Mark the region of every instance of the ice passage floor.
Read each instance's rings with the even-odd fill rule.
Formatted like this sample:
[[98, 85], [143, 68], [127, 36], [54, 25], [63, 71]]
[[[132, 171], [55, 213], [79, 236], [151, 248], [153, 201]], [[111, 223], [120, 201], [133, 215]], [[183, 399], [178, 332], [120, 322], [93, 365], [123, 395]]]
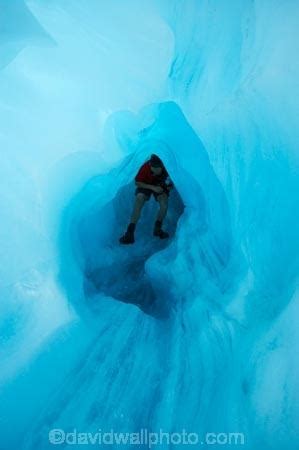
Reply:
[[[298, 33], [299, 5], [297, 0], [201, 0], [88, 0], [0, 0], [0, 143], [1, 153], [0, 304], [1, 356], [0, 449], [50, 449], [69, 433], [60, 447], [95, 448], [90, 438], [100, 432], [132, 433], [147, 432], [193, 433], [192, 447], [214, 446], [272, 450], [295, 449], [298, 445], [298, 210], [298, 112], [299, 86]], [[134, 192], [133, 179], [139, 167], [153, 151], [161, 156], [175, 184], [165, 225], [172, 235], [166, 242], [153, 239], [151, 232], [157, 205], [152, 201], [146, 205], [133, 247], [120, 247], [118, 239], [128, 223]], [[155, 448], [186, 448], [178, 436], [168, 443], [166, 437]], [[230, 433], [242, 433], [245, 443], [229, 444]], [[149, 445], [135, 440], [135, 447], [148, 449]], [[92, 433], [82, 438], [81, 443], [77, 433]], [[111, 448], [118, 448], [117, 443], [106, 443]], [[194, 444], [194, 432], [201, 443]]]

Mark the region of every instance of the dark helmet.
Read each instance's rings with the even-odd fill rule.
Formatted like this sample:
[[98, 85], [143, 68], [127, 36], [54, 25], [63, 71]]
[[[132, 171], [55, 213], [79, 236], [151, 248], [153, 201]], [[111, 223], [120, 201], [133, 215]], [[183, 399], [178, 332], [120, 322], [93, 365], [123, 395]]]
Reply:
[[152, 167], [162, 167], [162, 168], [164, 167], [163, 163], [159, 157], [157, 155], [153, 154], [152, 154], [150, 159], [150, 163]]

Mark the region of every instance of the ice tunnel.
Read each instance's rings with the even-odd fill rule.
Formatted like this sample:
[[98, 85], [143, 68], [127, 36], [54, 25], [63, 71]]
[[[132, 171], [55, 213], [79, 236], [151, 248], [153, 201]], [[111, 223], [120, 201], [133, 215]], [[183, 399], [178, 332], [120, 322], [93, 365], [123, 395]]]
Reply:
[[[76, 299], [81, 288], [80, 305], [83, 299], [103, 290], [114, 298], [136, 304], [149, 313], [168, 316], [175, 307], [194, 301], [194, 292], [202, 292], [202, 297], [210, 295], [208, 287], [224, 294], [232, 283], [223, 275], [229, 264], [232, 240], [228, 205], [223, 189], [213, 170], [203, 145], [177, 105], [173, 101], [147, 107], [136, 117], [131, 117], [131, 122], [135, 124], [135, 134], [123, 136], [122, 130], [127, 128], [121, 125], [128, 120], [128, 113], [118, 114], [115, 134], [129, 154], [120, 165], [102, 175], [92, 177], [65, 209], [61, 229], [60, 243], [61, 253], [61, 282], [65, 285], [68, 297]], [[129, 212], [134, 196], [134, 178], [140, 166], [151, 154], [151, 150], [157, 152], [164, 162], [176, 188], [170, 197], [170, 207], [166, 220], [172, 239], [166, 241], [159, 241], [150, 238], [155, 209], [154, 202], [149, 202], [137, 230], [137, 243], [129, 249], [119, 246], [118, 238], [129, 217]], [[194, 251], [201, 262], [197, 274], [192, 270], [189, 277], [185, 276], [183, 284], [180, 275], [184, 264], [191, 265]], [[185, 248], [186, 262], [176, 256], [181, 253], [180, 246]], [[137, 124], [144, 124], [145, 120], [151, 124], [139, 130]], [[88, 306], [96, 307], [99, 303], [93, 298]], [[203, 277], [210, 279], [209, 283], [201, 287]], [[184, 224], [176, 231], [177, 221]], [[187, 223], [193, 224], [186, 234]], [[115, 123], [113, 116], [110, 122]], [[172, 261], [171, 266], [166, 261]]]
[[[0, 145], [1, 149], [0, 354], [0, 411], [1, 449], [94, 448], [187, 448], [210, 447], [277, 450], [283, 448], [292, 450], [298, 447], [298, 278], [299, 256], [298, 215], [298, 134], [299, 90], [298, 35], [299, 3], [295, 0], [201, 0], [88, 0], [0, 0]], [[171, 237], [162, 241], [151, 235], [158, 204], [152, 199], [146, 203], [137, 227], [135, 245], [121, 246], [118, 241], [128, 222], [133, 203], [136, 172], [152, 153], [160, 155], [174, 184], [165, 225]]]

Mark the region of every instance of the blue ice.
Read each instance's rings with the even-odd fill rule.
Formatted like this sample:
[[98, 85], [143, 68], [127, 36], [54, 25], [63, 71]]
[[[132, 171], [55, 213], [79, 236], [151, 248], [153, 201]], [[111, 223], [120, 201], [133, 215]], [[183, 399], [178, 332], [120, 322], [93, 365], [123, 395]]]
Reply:
[[[51, 430], [61, 430], [65, 439], [59, 447], [81, 448], [77, 434], [114, 432], [119, 433], [160, 432], [197, 434], [202, 447], [210, 446], [206, 435], [211, 432], [221, 448], [236, 447], [228, 442], [230, 433], [238, 433], [245, 438], [235, 446], [250, 449], [295, 449], [298, 445], [298, 278], [299, 256], [298, 218], [298, 136], [299, 90], [298, 30], [299, 6], [297, 0], [233, 0], [220, 2], [215, 0], [108, 0], [81, 2], [74, 0], [0, 0], [0, 142], [1, 150], [0, 351], [1, 358], [0, 449], [53, 449]], [[134, 194], [134, 175], [152, 152], [161, 156], [175, 185], [166, 222], [171, 238], [166, 242], [153, 239], [151, 232], [157, 205], [148, 201], [136, 233], [136, 245], [124, 248], [117, 243], [129, 220]], [[162, 440], [151, 448], [186, 448], [183, 444]], [[149, 448], [149, 444], [139, 442], [134, 447]], [[95, 448], [90, 439], [84, 448]]]

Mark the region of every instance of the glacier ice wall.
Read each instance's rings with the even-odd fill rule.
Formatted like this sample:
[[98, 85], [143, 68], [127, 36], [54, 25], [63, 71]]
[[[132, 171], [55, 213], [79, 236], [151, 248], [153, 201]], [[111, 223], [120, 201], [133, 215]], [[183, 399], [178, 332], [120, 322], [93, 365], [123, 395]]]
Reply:
[[[130, 432], [142, 429], [198, 432], [202, 438], [206, 432], [243, 432], [247, 448], [295, 448], [298, 443], [298, 365], [295, 354], [298, 347], [298, 223], [298, 42], [297, 29], [299, 6], [296, 0], [229, 0], [120, 1], [0, 0], [0, 49], [1, 235], [0, 271], [1, 307], [1, 448], [49, 448], [48, 431], [55, 428], [87, 432], [99, 429]], [[176, 186], [166, 224], [173, 234], [169, 243], [156, 243], [149, 235], [155, 204], [147, 204], [134, 249], [121, 249], [116, 242], [127, 222], [133, 191], [132, 180], [140, 164], [153, 150], [164, 159]]]

